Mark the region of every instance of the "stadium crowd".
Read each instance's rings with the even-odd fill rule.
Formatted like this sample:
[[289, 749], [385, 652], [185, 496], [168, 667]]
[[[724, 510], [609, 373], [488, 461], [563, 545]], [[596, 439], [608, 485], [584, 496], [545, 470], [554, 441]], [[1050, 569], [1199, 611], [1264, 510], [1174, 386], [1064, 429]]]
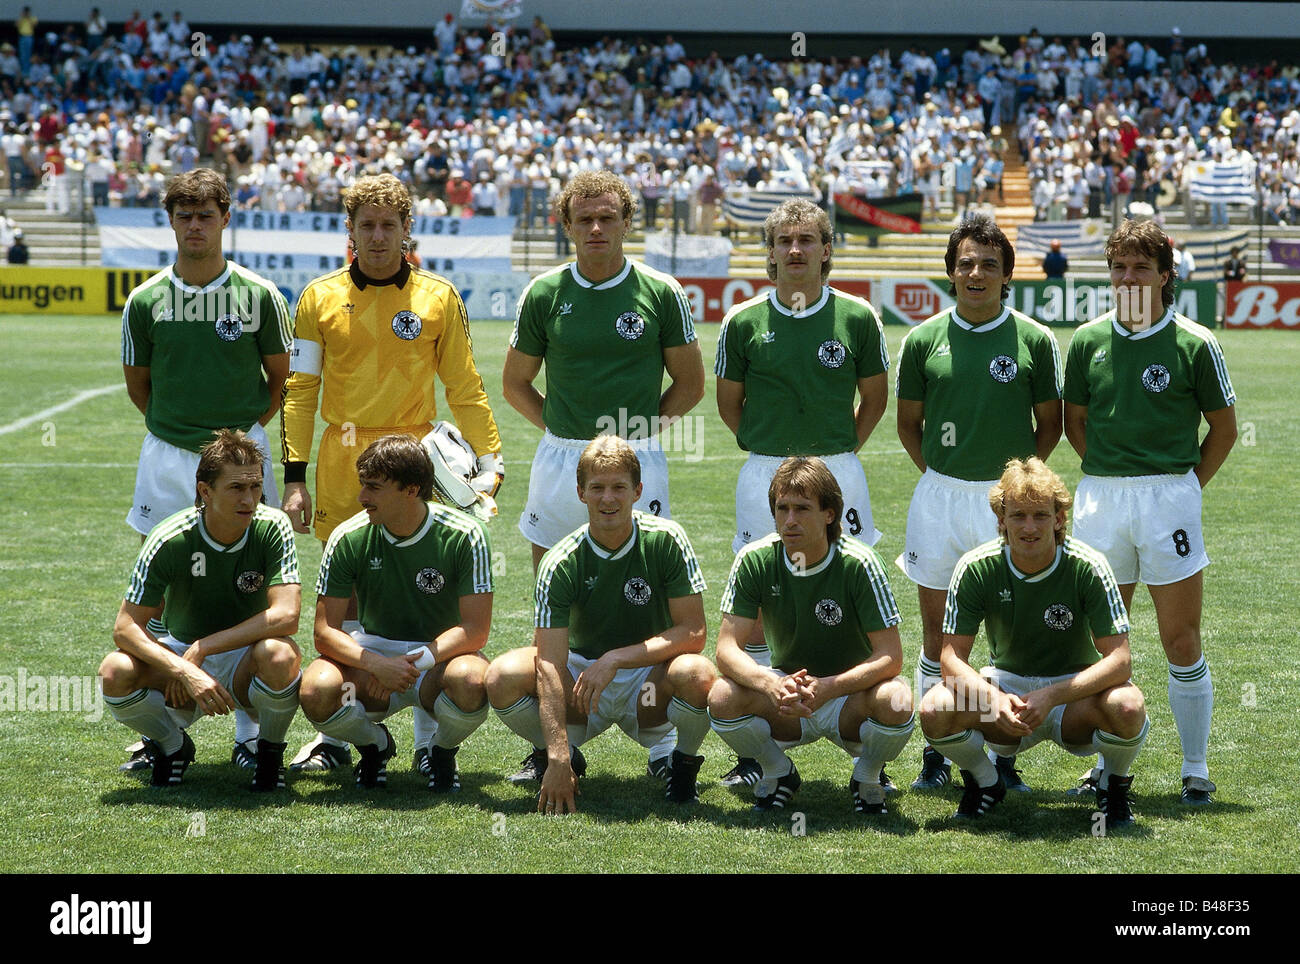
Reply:
[[[604, 167], [629, 177], [641, 192], [646, 227], [670, 220], [702, 234], [714, 231], [726, 190], [743, 186], [880, 196], [918, 191], [929, 213], [999, 196], [1010, 130], [1029, 168], [1038, 218], [1097, 216], [1104, 205], [1142, 198], [1157, 207], [1183, 200], [1195, 163], [1239, 159], [1260, 167], [1270, 219], [1300, 221], [1300, 66], [1216, 63], [1205, 44], [1189, 44], [1176, 28], [1162, 45], [1116, 37], [1105, 50], [1031, 31], [1007, 50], [998, 37], [970, 42], [965, 51], [908, 49], [841, 58], [692, 55], [669, 34], [660, 43], [611, 38], [562, 50], [541, 20], [496, 34], [443, 19], [427, 44], [393, 49], [294, 45], [232, 33], [223, 40], [193, 32], [180, 11], [108, 25], [95, 10], [81, 28], [31, 32], [31, 44], [0, 46], [0, 123], [6, 184], [13, 195], [45, 179], [49, 207], [68, 210], [70, 172], [83, 175], [94, 204], [156, 206], [166, 176], [212, 162], [229, 173], [239, 205], [271, 210], [339, 210], [340, 190], [361, 174], [392, 170], [414, 190], [418, 214], [508, 214], [545, 226], [549, 198], [577, 171]], [[1212, 205], [1211, 223], [1227, 224], [1226, 205]]]

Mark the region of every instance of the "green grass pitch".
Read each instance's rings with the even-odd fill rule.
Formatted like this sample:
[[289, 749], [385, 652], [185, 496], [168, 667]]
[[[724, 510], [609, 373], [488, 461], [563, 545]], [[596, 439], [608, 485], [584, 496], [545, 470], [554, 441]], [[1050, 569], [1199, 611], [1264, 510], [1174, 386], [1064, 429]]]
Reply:
[[[1040, 746], [1020, 759], [1031, 795], [1014, 795], [975, 828], [953, 828], [946, 821], [959, 793], [895, 795], [888, 818], [867, 824], [849, 812], [847, 757], [825, 742], [793, 752], [806, 782], [791, 814], [752, 815], [749, 796], [717, 785], [731, 754], [714, 735], [706, 739], [700, 803], [680, 809], [662, 800], [662, 786], [644, 773], [645, 753], [614, 730], [590, 744], [579, 814], [562, 820], [533, 814], [533, 793], [504, 781], [527, 749], [493, 716], [460, 753], [463, 793], [434, 799], [411, 767], [411, 724], [401, 717], [391, 726], [399, 745], [386, 792], [358, 792], [349, 773], [295, 779], [275, 800], [253, 795], [228, 761], [233, 727], [229, 718], [204, 721], [193, 728], [199, 756], [179, 791], [154, 792], [116, 767], [134, 736], [110, 718], [19, 705], [15, 692], [20, 674], [90, 677], [110, 645], [110, 627], [140, 540], [125, 524], [143, 422], [120, 388], [85, 396], [80, 394], [121, 384], [118, 321], [110, 317], [3, 316], [0, 349], [9, 360], [0, 408], [0, 677], [11, 698], [0, 710], [0, 872], [310, 872], [377, 871], [652, 872], [1295, 872], [1300, 866], [1294, 841], [1300, 795], [1291, 765], [1298, 738], [1295, 591], [1300, 584], [1293, 457], [1299, 428], [1293, 372], [1300, 370], [1300, 338], [1288, 331], [1221, 333], [1239, 401], [1240, 443], [1207, 492], [1204, 523], [1214, 564], [1208, 574], [1203, 635], [1217, 691], [1210, 768], [1220, 788], [1214, 807], [1193, 813], [1178, 806], [1179, 747], [1166, 697], [1166, 673], [1149, 598], [1139, 589], [1134, 614], [1135, 679], [1148, 696], [1152, 733], [1134, 771], [1139, 827], [1123, 836], [1094, 837], [1090, 806], [1064, 794], [1084, 767], [1053, 745]], [[530, 641], [531, 567], [528, 547], [515, 527], [538, 433], [501, 400], [499, 378], [510, 326], [486, 320], [473, 325], [476, 354], [505, 442], [508, 475], [492, 534], [497, 585], [489, 657]], [[706, 602], [712, 636], [731, 553], [734, 481], [743, 457], [715, 412], [711, 374], [699, 415], [699, 460], [670, 454], [674, 513], [694, 542], [709, 583]], [[893, 404], [863, 453], [885, 560], [897, 556], [916, 472], [895, 438]], [[920, 646], [915, 590], [892, 566], [909, 678]], [[321, 547], [305, 535], [298, 540], [307, 591], [298, 642], [310, 659], [312, 592]], [[890, 773], [904, 787], [915, 776], [921, 745], [920, 729]], [[1079, 463], [1063, 439], [1050, 462], [1073, 487]], [[698, 329], [709, 371], [719, 326]], [[289, 733], [291, 751], [310, 736], [311, 728], [300, 714]], [[892, 356], [904, 330], [888, 328]]]

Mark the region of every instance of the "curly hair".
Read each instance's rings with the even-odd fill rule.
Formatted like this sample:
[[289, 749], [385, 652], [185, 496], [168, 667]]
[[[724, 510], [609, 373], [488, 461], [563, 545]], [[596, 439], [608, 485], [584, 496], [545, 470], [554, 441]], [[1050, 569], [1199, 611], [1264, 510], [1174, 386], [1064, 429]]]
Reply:
[[574, 198], [590, 199], [613, 193], [621, 204], [623, 221], [630, 222], [638, 208], [637, 200], [624, 179], [609, 171], [581, 171], [568, 181], [552, 203], [552, 212], [556, 220], [568, 232], [571, 228], [571, 205]]
[[344, 193], [344, 203], [348, 219], [352, 220], [363, 205], [370, 204], [395, 209], [404, 226], [410, 218], [412, 205], [409, 192], [399, 179], [392, 175], [387, 173], [358, 178]]
[[[820, 244], [833, 244], [833, 232], [828, 213], [823, 209], [805, 198], [797, 198], [784, 201], [766, 217], [763, 226], [763, 239], [769, 254], [774, 250], [776, 233], [782, 227], [811, 225], [820, 234]], [[832, 259], [828, 256], [821, 266], [821, 279], [824, 283], [829, 276]], [[776, 266], [769, 260], [766, 267], [769, 280], [776, 281]]]

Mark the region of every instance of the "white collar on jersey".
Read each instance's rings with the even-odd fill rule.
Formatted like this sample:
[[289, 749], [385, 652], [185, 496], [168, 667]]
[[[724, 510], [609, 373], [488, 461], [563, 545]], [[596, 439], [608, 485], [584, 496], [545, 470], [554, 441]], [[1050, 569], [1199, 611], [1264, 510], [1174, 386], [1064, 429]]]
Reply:
[[955, 305], [950, 311], [950, 317], [955, 324], [966, 330], [982, 333], [996, 329], [1010, 316], [1010, 309], [1004, 306], [1001, 314], [995, 319], [976, 325], [961, 318]]
[[576, 283], [585, 288], [596, 290], [603, 290], [615, 287], [623, 281], [632, 270], [632, 263], [625, 256], [622, 270], [610, 278], [598, 283], [593, 282], [583, 277], [579, 270], [576, 261], [570, 263], [569, 268], [572, 277]]
[[236, 542], [230, 545], [225, 545], [215, 539], [206, 528], [202, 510], [198, 514], [199, 533], [202, 539], [218, 552], [231, 553], [241, 550], [247, 541], [251, 525]]
[[792, 576], [801, 577], [817, 575], [826, 569], [833, 561], [838, 550], [838, 541], [830, 543], [828, 551], [824, 558], [812, 568], [796, 567], [789, 557], [785, 550], [784, 545], [778, 538], [777, 546], [787, 570]]
[[830, 289], [828, 285], [823, 285], [820, 299], [814, 304], [798, 312], [792, 310], [782, 305], [777, 296], [776, 288], [771, 289], [769, 293], [769, 302], [778, 312], [788, 317], [797, 318], [809, 317], [822, 309], [830, 299]]
[[400, 539], [388, 530], [381, 523], [379, 527], [385, 539], [391, 544], [398, 547], [407, 547], [420, 541], [433, 525], [433, 514], [426, 503], [426, 515], [424, 521], [410, 536]]
[[592, 550], [598, 557], [609, 561], [618, 560], [628, 554], [636, 543], [639, 532], [639, 524], [634, 512], [632, 520], [632, 532], [628, 539], [618, 548], [612, 551], [602, 546], [590, 536], [589, 525], [584, 528], [584, 537]]
[[199, 293], [218, 288], [225, 284], [232, 272], [232, 263], [227, 259], [222, 273], [212, 281], [201, 287], [192, 286], [185, 283], [176, 272], [174, 263], [169, 266], [168, 273], [171, 283], [186, 293]]
[[1112, 327], [1115, 333], [1126, 339], [1138, 340], [1153, 336], [1173, 321], [1174, 309], [1171, 305], [1165, 311], [1160, 320], [1147, 329], [1132, 332], [1118, 321], [1118, 311], [1112, 312]]
[[1042, 571], [1031, 576], [1024, 575], [1014, 564], [1011, 555], [1010, 547], [1004, 544], [1003, 551], [1005, 560], [1013, 576], [1023, 582], [1034, 583], [1044, 580], [1057, 568], [1063, 556], [1063, 547], [1058, 544], [1052, 564]]

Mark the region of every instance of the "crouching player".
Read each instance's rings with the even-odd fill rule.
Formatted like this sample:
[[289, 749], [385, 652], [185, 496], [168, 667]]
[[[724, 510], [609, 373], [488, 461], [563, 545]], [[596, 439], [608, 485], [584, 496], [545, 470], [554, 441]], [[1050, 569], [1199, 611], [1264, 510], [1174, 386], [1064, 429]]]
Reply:
[[577, 780], [586, 768], [576, 748], [615, 724], [646, 749], [662, 745], [675, 725], [678, 737], [671, 753], [649, 761], [650, 773], [668, 778], [667, 799], [684, 804], [697, 800], [697, 777], [703, 758], [698, 751], [710, 728], [705, 704], [717, 671], [701, 653], [707, 640], [702, 594], [706, 586], [690, 542], [680, 524], [632, 509], [642, 494], [641, 466], [635, 451], [621, 438], [604, 435], [587, 445], [577, 463], [577, 495], [586, 508], [590, 522], [559, 541], [543, 556], [536, 576], [534, 646], [510, 651], [491, 663], [487, 685], [491, 702], [504, 723], [532, 745], [547, 747], [537, 810], [548, 813], [576, 811]]
[[[185, 729], [198, 717], [244, 709], [261, 724], [252, 789], [268, 792], [284, 787], [284, 739], [298, 704], [301, 655], [292, 638], [298, 627], [301, 597], [298, 563], [291, 524], [283, 512], [261, 504], [264, 452], [243, 432], [222, 429], [202, 448], [196, 473], [197, 505], [162, 520], [145, 540], [113, 629], [116, 648], [100, 665], [105, 699], [114, 718], [142, 735], [152, 760], [152, 786], [178, 786], [195, 755], [195, 745]], [[166, 602], [168, 634], [157, 638], [146, 628], [151, 618], [160, 617]]]
[[[764, 774], [755, 788], [755, 810], [787, 807], [802, 779], [784, 750], [825, 737], [857, 759], [849, 785], [856, 813], [885, 814], [885, 787], [879, 778], [883, 767], [903, 750], [913, 729], [912, 692], [900, 674], [903, 665], [896, 604], [881, 560], [871, 547], [841, 533], [842, 494], [834, 477], [821, 459], [798, 457], [784, 460], [771, 480], [768, 497], [777, 532], [743, 547], [735, 561], [722, 599], [723, 620], [716, 647], [720, 677], [708, 697], [713, 730], [740, 756], [756, 758]], [[743, 647], [760, 615], [773, 667], [756, 664]]]
[[[1145, 740], [1149, 726], [1142, 692], [1131, 682], [1128, 616], [1111, 569], [1104, 556], [1065, 534], [1071, 498], [1061, 479], [1037, 458], [1011, 461], [988, 497], [1001, 536], [965, 554], [952, 575], [942, 629], [942, 685], [933, 687], [921, 703], [922, 728], [934, 747], [959, 765], [966, 786], [956, 817], [973, 818], [983, 815], [1006, 796], [1005, 782], [986, 753], [986, 744], [998, 755], [1011, 756], [1047, 739], [1080, 756], [1103, 752], [1106, 767], [1099, 780], [1098, 801], [1109, 828], [1132, 823], [1129, 769]], [[977, 673], [967, 661], [980, 623], [985, 625], [992, 665]]]
[[[304, 672], [301, 697], [304, 714], [322, 733], [356, 745], [361, 757], [354, 770], [358, 787], [386, 787], [386, 763], [397, 751], [390, 733], [380, 721], [406, 707], [421, 705], [439, 724], [429, 750], [429, 789], [440, 794], [460, 790], [455, 757], [460, 745], [486, 719], [487, 707], [483, 682], [487, 661], [480, 655], [489, 634], [492, 606], [491, 552], [482, 523], [456, 509], [432, 502], [433, 468], [426, 450], [416, 438], [388, 434], [369, 445], [356, 460], [363, 510], [334, 530], [322, 555], [313, 638], [320, 656]], [[342, 629], [350, 598], [355, 591], [361, 628], [349, 634]]]

